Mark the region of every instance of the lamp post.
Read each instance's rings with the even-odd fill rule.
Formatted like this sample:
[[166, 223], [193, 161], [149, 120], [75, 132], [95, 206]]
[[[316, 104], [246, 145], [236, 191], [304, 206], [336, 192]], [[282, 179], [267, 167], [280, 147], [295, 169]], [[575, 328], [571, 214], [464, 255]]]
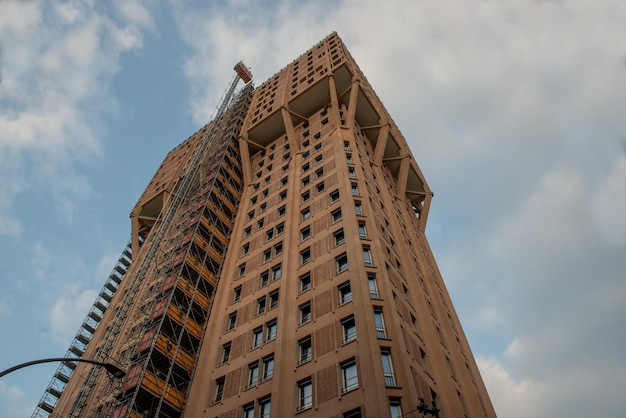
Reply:
[[76, 358], [69, 358], [61, 357], [59, 358], [49, 358], [36, 360], [23, 363], [12, 367], [0, 372], [0, 378], [12, 372], [28, 366], [44, 363], [53, 362], [80, 362], [89, 363], [105, 368], [107, 372], [117, 379], [121, 379], [126, 375], [125, 371], [114, 365], [110, 363], [106, 363], [88, 359]]

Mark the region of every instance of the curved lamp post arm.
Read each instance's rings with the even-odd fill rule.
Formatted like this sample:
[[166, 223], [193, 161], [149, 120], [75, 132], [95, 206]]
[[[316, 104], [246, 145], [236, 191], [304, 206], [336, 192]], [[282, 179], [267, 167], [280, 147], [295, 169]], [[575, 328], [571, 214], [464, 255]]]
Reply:
[[68, 358], [63, 357], [59, 358], [49, 358], [36, 360], [22, 363], [0, 372], [0, 378], [12, 372], [28, 366], [44, 363], [53, 362], [79, 362], [90, 363], [105, 368], [109, 374], [110, 374], [114, 377], [119, 379], [123, 378], [126, 374], [125, 372], [116, 366], [110, 363], [105, 363], [93, 360], [88, 359], [76, 358]]

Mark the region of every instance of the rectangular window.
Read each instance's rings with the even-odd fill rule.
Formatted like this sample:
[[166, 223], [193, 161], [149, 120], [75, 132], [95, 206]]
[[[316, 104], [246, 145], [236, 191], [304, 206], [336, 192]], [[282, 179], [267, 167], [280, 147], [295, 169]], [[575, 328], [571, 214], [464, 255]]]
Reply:
[[269, 229], [266, 233], [266, 241], [272, 240], [274, 235], [274, 231], [273, 229]]
[[402, 418], [403, 416], [402, 412], [400, 399], [392, 398], [391, 397], [389, 401], [391, 416], [391, 418]]
[[302, 187], [305, 187], [309, 185], [310, 183], [310, 178], [311, 177], [307, 176], [302, 179]]
[[358, 224], [359, 235], [361, 239], [367, 239], [368, 237], [366, 228], [365, 223], [365, 221], [359, 221]]
[[263, 253], [263, 262], [268, 262], [271, 258], [271, 249], [267, 248]]
[[257, 315], [259, 315], [265, 312], [266, 306], [266, 297], [264, 296], [258, 299], [257, 300]]
[[325, 185], [323, 181], [322, 181], [315, 186], [316, 190], [317, 193], [321, 193], [325, 189]]
[[264, 218], [260, 219], [257, 223], [257, 229], [262, 229], [264, 225]]
[[243, 233], [244, 238], [250, 236], [251, 232], [251, 228], [250, 226], [244, 229], [244, 235]]
[[298, 393], [299, 401], [297, 410], [301, 411], [312, 407], [312, 378], [307, 378], [307, 379], [298, 383]]
[[362, 206], [361, 201], [355, 201], [355, 212], [357, 216], [362, 216], [364, 215]]
[[308, 207], [306, 208], [304, 208], [301, 212], [301, 220], [305, 220], [309, 219], [311, 215], [310, 208]]
[[340, 365], [341, 369], [342, 381], [342, 393], [352, 390], [358, 387], [358, 379], [356, 363], [355, 359], [352, 359], [345, 362]]
[[310, 302], [308, 302], [304, 304], [299, 306], [299, 324], [302, 325], [307, 323], [311, 321], [312, 317], [311, 309], [311, 305]]
[[346, 253], [343, 253], [335, 258], [337, 270], [338, 274], [348, 269], [348, 261]]
[[260, 208], [260, 213], [264, 213], [265, 212], [267, 207], [267, 203], [264, 203], [260, 205], [259, 210]]
[[276, 234], [277, 236], [282, 234], [284, 231], [284, 223], [281, 223], [277, 225], [275, 229], [276, 230]]
[[352, 179], [356, 179], [355, 167], [349, 167], [349, 178]]
[[265, 381], [273, 377], [274, 365], [274, 357], [275, 356], [271, 355], [266, 357], [263, 360], [263, 381]]
[[344, 141], [344, 150], [346, 151], [350, 151], [350, 143], [348, 141]]
[[271, 402], [271, 398], [268, 397], [261, 400], [259, 400], [259, 418], [270, 418]]
[[249, 252], [250, 245], [251, 244], [247, 243], [243, 245], [242, 250], [242, 255], [244, 256], [248, 254]]
[[272, 341], [276, 338], [277, 330], [277, 325], [276, 320], [275, 320], [268, 322], [266, 325], [266, 342]]
[[316, 178], [319, 178], [323, 176], [324, 174], [324, 169], [322, 166], [315, 171], [315, 174]]
[[301, 202], [305, 202], [309, 200], [310, 198], [310, 193], [311, 192], [307, 191], [301, 194]]
[[216, 389], [215, 394], [214, 403], [220, 402], [222, 400], [225, 382], [225, 377], [222, 377], [216, 380]]
[[228, 362], [230, 357], [231, 347], [231, 343], [229, 342], [225, 344], [224, 344], [222, 348], [222, 354], [220, 364], [223, 364]]
[[316, 156], [314, 160], [316, 165], [321, 163], [323, 160], [323, 154], [319, 154], [321, 155]]
[[243, 418], [254, 418], [254, 403], [243, 406]]
[[385, 380], [385, 385], [388, 387], [395, 387], [396, 383], [391, 356], [390, 349], [381, 349], [381, 359], [382, 361]]
[[274, 257], [278, 256], [278, 255], [282, 254], [283, 250], [283, 245], [282, 241], [274, 245]]
[[352, 195], [355, 196], [359, 196], [358, 185], [355, 183], [351, 183], [351, 187]]
[[353, 164], [353, 160], [352, 155], [351, 153], [347, 153], [346, 156], [346, 162], [349, 164]]
[[269, 309], [272, 309], [278, 306], [279, 300], [279, 289], [275, 290], [269, 294]]
[[301, 293], [310, 289], [311, 289], [311, 280], [310, 273], [308, 272], [299, 277], [300, 293]]
[[240, 285], [233, 289], [233, 303], [239, 301], [241, 297], [242, 287], [241, 285]]
[[263, 287], [268, 285], [269, 281], [269, 271], [265, 271], [261, 273], [260, 278], [260, 287]]
[[302, 364], [307, 362], [312, 359], [312, 348], [311, 337], [309, 336], [305, 338], [298, 341], [298, 349], [299, 351], [298, 364]]
[[386, 339], [387, 337], [384, 320], [382, 308], [378, 307], [376, 307], [375, 309], [374, 307], [374, 312], [375, 324], [378, 338]]
[[283, 265], [279, 264], [273, 267], [272, 268], [272, 281], [274, 281], [280, 279], [282, 275], [282, 266]]
[[331, 204], [337, 202], [340, 198], [339, 190], [336, 190], [330, 193], [330, 198]]
[[336, 231], [333, 233], [334, 245], [337, 246], [343, 244], [345, 241], [345, 236], [343, 228], [340, 228], [340, 229]]
[[309, 239], [311, 236], [311, 232], [310, 226], [306, 226], [300, 230], [300, 240], [303, 241]]
[[252, 347], [253, 349], [261, 346], [262, 342], [263, 334], [263, 327], [259, 327], [253, 330], [253, 338]]
[[347, 343], [356, 339], [357, 335], [355, 321], [354, 316], [349, 316], [351, 317], [346, 318], [341, 321], [342, 331], [342, 343]]
[[311, 261], [311, 251], [309, 246], [301, 251], [300, 252], [300, 264], [303, 265]]
[[236, 311], [229, 314], [227, 324], [227, 331], [233, 330], [235, 328], [237, 315], [237, 311]]
[[284, 177], [280, 180], [281, 186], [286, 186], [288, 181], [288, 177]]
[[340, 305], [342, 305], [351, 301], [352, 301], [352, 295], [350, 283], [349, 281], [338, 286], [339, 296]]
[[284, 216], [286, 212], [286, 205], [283, 205], [277, 209], [277, 218]]
[[249, 221], [253, 219], [255, 214], [255, 211], [253, 210], [249, 212], [248, 211], [247, 217], [247, 221]]
[[302, 172], [305, 172], [309, 170], [310, 169], [310, 165], [311, 164], [307, 163], [302, 166]]
[[319, 152], [322, 148], [322, 143], [317, 143], [314, 147], [314, 152]]
[[287, 195], [287, 191], [285, 190], [283, 191], [279, 194], [279, 201], [281, 201], [285, 200]]
[[372, 256], [370, 247], [368, 246], [363, 246], [363, 253], [364, 263], [366, 267], [373, 267], [374, 265], [372, 260]]
[[376, 280], [376, 277], [374, 273], [368, 273], [368, 285], [370, 293], [370, 298], [373, 299], [380, 299]]
[[249, 364], [249, 371], [247, 387], [251, 387], [255, 386], [258, 382], [259, 372], [259, 366], [258, 361], [253, 363]]
[[331, 213], [332, 222], [335, 223], [342, 219], [342, 215], [341, 208], [334, 209]]

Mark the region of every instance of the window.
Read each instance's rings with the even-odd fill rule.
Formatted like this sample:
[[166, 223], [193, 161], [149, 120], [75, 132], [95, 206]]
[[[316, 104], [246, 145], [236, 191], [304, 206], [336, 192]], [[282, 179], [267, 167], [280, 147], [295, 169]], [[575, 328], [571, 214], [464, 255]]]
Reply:
[[266, 297], [264, 296], [258, 299], [257, 300], [257, 315], [259, 315], [265, 312], [266, 304]]
[[280, 279], [282, 275], [282, 268], [281, 264], [275, 265], [277, 266], [272, 267], [272, 281], [274, 281]]
[[250, 245], [251, 244], [247, 243], [243, 245], [242, 250], [242, 255], [246, 256], [249, 252]]
[[311, 305], [310, 302], [308, 302], [304, 304], [299, 306], [299, 324], [302, 325], [307, 323], [311, 321], [312, 317], [311, 309]]
[[288, 179], [288, 177], [284, 177], [280, 180], [281, 186], [281, 187], [287, 185]]
[[302, 228], [300, 231], [300, 240], [303, 241], [308, 239], [311, 237], [310, 226], [309, 226]]
[[[302, 166], [302, 172], [305, 172], [309, 170], [310, 169], [310, 165], [311, 164], [307, 163]], [[304, 154], [303, 157], [304, 159]]]
[[354, 316], [349, 316], [351, 317], [346, 318], [341, 321], [342, 331], [342, 342], [344, 344], [356, 339], [357, 336]]
[[315, 140], [316, 140], [320, 139], [321, 135], [321, 133], [319, 132], [314, 135]]
[[222, 377], [216, 380], [216, 389], [215, 394], [214, 403], [220, 402], [222, 400], [225, 381], [225, 377]]
[[283, 191], [279, 194], [279, 201], [281, 201], [285, 200], [287, 195], [287, 191], [285, 190]]
[[277, 218], [285, 215], [286, 211], [286, 205], [283, 205], [277, 209]]
[[340, 273], [348, 269], [348, 261], [346, 253], [343, 253], [335, 258], [336, 262], [337, 272]]
[[[290, 157], [290, 153], [288, 152], [283, 155], [283, 161], [287, 161]], [[285, 149], [287, 149], [290, 147], [286, 146]]]
[[336, 190], [330, 193], [330, 198], [331, 204], [337, 202], [340, 198], [339, 190]]
[[344, 141], [344, 150], [346, 151], [350, 151], [350, 145], [348, 141]]
[[307, 263], [311, 261], [311, 251], [309, 246], [301, 251], [300, 252], [300, 264], [302, 265]]
[[309, 185], [310, 183], [310, 178], [311, 177], [307, 176], [302, 179], [302, 187], [305, 187]]
[[264, 213], [265, 212], [267, 207], [267, 203], [264, 203], [260, 205], [259, 210], [260, 208], [260, 213]]
[[321, 163], [323, 160], [323, 154], [319, 154], [321, 155], [316, 156], [314, 160], [316, 165]]
[[365, 222], [363, 221], [359, 221], [358, 224], [359, 235], [361, 239], [366, 239], [368, 238], [366, 229]]
[[274, 257], [278, 256], [278, 255], [282, 254], [283, 250], [283, 245], [282, 241], [274, 245]]
[[231, 343], [229, 342], [225, 344], [224, 344], [222, 348], [222, 355], [221, 359], [220, 364], [223, 364], [229, 361], [231, 349]]
[[[361, 418], [362, 416], [361, 409], [359, 408], [343, 413], [342, 416], [342, 418]], [[246, 417], [244, 416], [244, 418], [248, 418]]]
[[301, 220], [305, 220], [309, 219], [311, 215], [310, 208], [311, 207], [306, 207], [308, 208], [304, 208], [301, 212]]
[[298, 383], [298, 391], [299, 401], [297, 410], [301, 411], [312, 407], [312, 378], [308, 378]]
[[341, 208], [337, 208], [331, 212], [331, 215], [333, 223], [335, 223], [342, 219], [342, 215]]
[[389, 401], [391, 416], [391, 418], [402, 418], [402, 411], [401, 406], [400, 399], [392, 398], [391, 397]]
[[240, 285], [233, 289], [233, 303], [239, 301], [241, 297], [242, 287], [241, 285]]
[[[267, 176], [264, 180], [264, 185], [266, 185], [270, 183], [271, 177], [272, 176]], [[273, 154], [271, 157], [273, 158]]]
[[307, 362], [312, 359], [312, 348], [311, 337], [309, 336], [305, 338], [298, 341], [298, 349], [299, 351], [298, 364], [302, 364]]
[[276, 231], [276, 235], [281, 235], [284, 231], [284, 223], [281, 223], [277, 225], [275, 229]]
[[266, 325], [266, 342], [272, 341], [276, 338], [277, 330], [277, 325], [276, 320], [275, 320], [268, 322]]
[[324, 169], [322, 166], [315, 171], [315, 174], [316, 178], [319, 178], [323, 176], [324, 174]]
[[340, 365], [341, 369], [342, 383], [342, 393], [352, 390], [358, 387], [358, 380], [357, 369], [355, 359], [352, 359], [345, 362]]
[[342, 305], [351, 301], [352, 301], [352, 295], [350, 283], [349, 281], [338, 286], [339, 296], [340, 305]]
[[266, 232], [266, 241], [268, 241], [272, 239], [274, 235], [274, 231], [275, 230], [271, 229]]
[[[266, 189], [262, 191], [262, 197], [265, 198], [268, 196], [269, 191], [270, 190]], [[268, 167], [269, 169], [269, 166]]]
[[351, 183], [351, 187], [352, 195], [355, 196], [359, 196], [358, 185], [355, 183]]
[[325, 185], [323, 181], [319, 183], [314, 187], [316, 188], [316, 192], [319, 193], [323, 192], [325, 188]]
[[253, 210], [249, 212], [248, 212], [247, 216], [247, 220], [249, 221], [253, 219], [255, 214], [255, 211]]
[[311, 289], [311, 280], [310, 273], [308, 272], [299, 277], [300, 290], [300, 294], [301, 293], [310, 289]]
[[396, 383], [395, 376], [392, 363], [391, 354], [389, 349], [381, 349], [381, 356], [383, 367], [384, 374], [385, 378], [385, 385], [388, 387], [395, 387]]
[[375, 309], [374, 307], [374, 312], [375, 324], [378, 338], [386, 339], [387, 337], [384, 321], [382, 309], [383, 308], [377, 307]]
[[258, 382], [259, 372], [259, 366], [258, 361], [253, 363], [249, 364], [249, 371], [247, 387], [251, 387], [255, 386]]
[[372, 259], [371, 251], [369, 246], [363, 246], [363, 251], [364, 263], [366, 267], [373, 267], [374, 265]]
[[[251, 198], [250, 202], [250, 206], [251, 206], [257, 203], [257, 196], [255, 196]], [[258, 184], [257, 184], [254, 186], [258, 188]], [[256, 188], [255, 191], [257, 190]]]
[[346, 162], [349, 164], [353, 164], [353, 160], [352, 155], [351, 153], [347, 153], [346, 156]]
[[263, 333], [263, 329], [262, 327], [258, 327], [253, 330], [253, 338], [252, 347], [253, 349], [258, 347], [261, 346], [262, 342]]
[[279, 300], [279, 290], [277, 289], [269, 294], [269, 309], [272, 309], [278, 306]]
[[244, 263], [240, 265], [239, 264], [238, 271], [238, 277], [242, 277], [245, 273], [246, 264]]
[[254, 403], [246, 405], [243, 408], [243, 418], [254, 418]]
[[349, 167], [349, 178], [352, 179], [356, 179], [355, 167]]
[[263, 262], [266, 262], [270, 260], [271, 258], [271, 248], [267, 248], [263, 253]]
[[357, 216], [363, 216], [363, 211], [361, 201], [355, 201], [355, 212]]
[[370, 294], [370, 298], [373, 299], [379, 299], [379, 294], [375, 274], [371, 273], [368, 273], [368, 283]]
[[251, 228], [250, 226], [244, 229], [244, 238], [250, 236], [251, 232]]
[[259, 400], [259, 418], [270, 418], [271, 402], [271, 398], [268, 397], [261, 400]]
[[265, 271], [261, 273], [260, 278], [260, 287], [263, 287], [268, 285], [269, 281], [269, 271]]
[[314, 152], [319, 152], [322, 148], [322, 143], [317, 143], [314, 147]]
[[257, 229], [262, 229], [264, 225], [264, 218], [260, 219], [257, 223]]
[[345, 241], [345, 236], [343, 228], [341, 228], [333, 233], [334, 243], [335, 247], [336, 246], [343, 244]]
[[[289, 167], [288, 163], [287, 165], [283, 166], [281, 170], [283, 174], [284, 173], [287, 172]], [[285, 149], [288, 149], [288, 147], [287, 145]]]
[[307, 191], [301, 194], [301, 202], [305, 202], [310, 199], [310, 193], [311, 192]]
[[274, 355], [272, 354], [272, 355], [268, 356], [263, 359], [263, 371], [262, 380], [265, 381], [273, 377], [274, 365]]
[[233, 330], [235, 327], [237, 315], [237, 311], [236, 311], [229, 314], [227, 324], [227, 331]]

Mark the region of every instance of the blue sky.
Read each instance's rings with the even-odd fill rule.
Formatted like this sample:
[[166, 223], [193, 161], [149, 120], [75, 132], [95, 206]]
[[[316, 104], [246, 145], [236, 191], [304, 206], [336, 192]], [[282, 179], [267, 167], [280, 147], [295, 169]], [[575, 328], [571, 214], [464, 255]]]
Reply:
[[[207, 121], [226, 87], [234, 64], [243, 58], [259, 84], [333, 30], [339, 33], [407, 139], [435, 195], [426, 231], [497, 411], [503, 418], [596, 416], [623, 417], [626, 410], [626, 324], [626, 41], [626, 2], [617, 0], [474, 1], [441, 2], [416, 0], [361, 1], [234, 1], [130, 0], [114, 3], [90, 1], [0, 1], [0, 38], [2, 45], [0, 96], [0, 328], [0, 369], [32, 359], [62, 355], [129, 237], [129, 211], [166, 153]], [[56, 367], [42, 365], [17, 372], [0, 380], [0, 417], [29, 417]]]

